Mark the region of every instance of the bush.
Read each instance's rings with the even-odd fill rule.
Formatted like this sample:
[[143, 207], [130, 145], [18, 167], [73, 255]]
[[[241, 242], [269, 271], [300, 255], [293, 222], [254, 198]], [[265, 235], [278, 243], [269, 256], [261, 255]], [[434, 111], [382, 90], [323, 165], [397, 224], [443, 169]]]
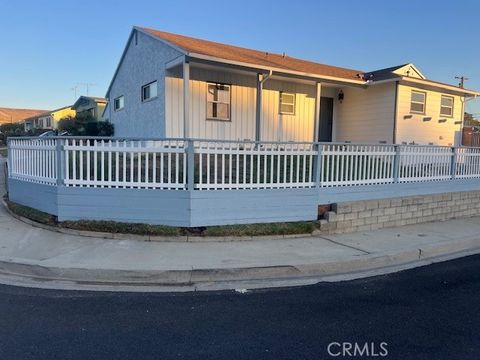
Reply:
[[106, 137], [114, 135], [114, 126], [110, 122], [102, 121], [98, 121], [90, 116], [78, 117], [61, 119], [58, 124], [58, 128], [59, 132], [67, 131], [70, 134], [76, 136], [99, 136]]
[[7, 138], [13, 136], [24, 136], [25, 134], [24, 127], [23, 123], [10, 123], [6, 124], [0, 125], [0, 146], [4, 146], [6, 143]]

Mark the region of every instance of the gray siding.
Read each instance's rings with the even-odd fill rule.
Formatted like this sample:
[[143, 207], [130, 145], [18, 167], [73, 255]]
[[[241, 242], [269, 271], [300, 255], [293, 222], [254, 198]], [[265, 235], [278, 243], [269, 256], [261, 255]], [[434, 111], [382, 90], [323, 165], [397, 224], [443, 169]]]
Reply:
[[479, 179], [383, 185], [340, 187], [334, 188], [247, 190], [189, 191], [103, 188], [55, 187], [9, 179], [9, 196], [12, 201], [44, 211], [58, 216], [60, 221], [71, 220], [109, 220], [122, 222], [143, 223], [191, 227], [199, 226], [317, 220], [317, 204], [323, 204], [354, 201], [477, 190], [479, 186]]
[[58, 216], [60, 221], [71, 220], [109, 220], [122, 222], [137, 223], [162, 224], [176, 226], [189, 226], [189, 194], [185, 191], [119, 189], [59, 187], [58, 196]]
[[[105, 118], [109, 120], [115, 125], [115, 136], [144, 137], [165, 137], [165, 63], [176, 58], [182, 54], [173, 48], [138, 31], [137, 45], [134, 34], [127, 48], [125, 55], [110, 89], [109, 98], [109, 104], [105, 112]], [[158, 97], [142, 104], [141, 97], [141, 86], [156, 80], [158, 84]], [[114, 99], [123, 94], [125, 100], [124, 110], [114, 111], [113, 106]]]
[[10, 200], [22, 205], [31, 207], [44, 212], [54, 215], [58, 215], [57, 196], [57, 187], [55, 186], [46, 185], [28, 182], [12, 179], [8, 179], [8, 194]]

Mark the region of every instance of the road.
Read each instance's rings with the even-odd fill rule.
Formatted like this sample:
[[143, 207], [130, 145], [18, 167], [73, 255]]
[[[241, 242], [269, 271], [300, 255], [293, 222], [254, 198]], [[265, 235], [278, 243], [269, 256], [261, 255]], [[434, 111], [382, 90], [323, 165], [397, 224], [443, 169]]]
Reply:
[[[326, 283], [298, 288], [252, 291], [244, 294], [232, 292], [160, 294], [105, 293], [57, 291], [0, 286], [0, 359], [271, 359], [300, 359], [383, 358], [379, 357], [333, 357], [328, 354], [328, 344], [350, 342], [373, 344], [378, 349], [380, 343], [385, 342], [388, 353], [385, 359], [478, 359], [480, 351], [480, 255], [388, 275], [340, 283]], [[336, 355], [341, 349], [336, 344], [331, 352]]]

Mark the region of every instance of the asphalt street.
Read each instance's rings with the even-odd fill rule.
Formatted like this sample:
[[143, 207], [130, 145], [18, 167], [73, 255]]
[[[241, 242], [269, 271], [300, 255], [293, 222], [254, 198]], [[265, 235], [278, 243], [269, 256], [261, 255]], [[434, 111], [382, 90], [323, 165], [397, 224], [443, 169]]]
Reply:
[[[245, 293], [229, 292], [199, 293], [112, 293], [59, 291], [0, 286], [0, 359], [283, 359], [476, 359], [480, 358], [480, 255], [437, 264], [393, 274], [366, 279], [339, 283], [322, 283], [313, 286], [271, 290], [258, 290]], [[364, 350], [354, 353], [355, 343]]]

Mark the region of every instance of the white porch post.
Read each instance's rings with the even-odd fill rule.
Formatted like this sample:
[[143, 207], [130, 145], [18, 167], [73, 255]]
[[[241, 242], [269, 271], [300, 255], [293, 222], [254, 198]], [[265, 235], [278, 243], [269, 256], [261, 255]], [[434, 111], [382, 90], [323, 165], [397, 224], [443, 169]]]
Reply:
[[319, 132], [320, 124], [319, 125], [320, 117], [320, 110], [321, 94], [322, 84], [318, 82], [316, 85], [316, 95], [315, 110], [314, 127], [313, 140], [314, 142], [318, 141]]
[[257, 73], [257, 80], [256, 101], [256, 113], [255, 134], [255, 141], [260, 141], [261, 139], [261, 127], [262, 105], [262, 101], [263, 79], [263, 75], [259, 73]]
[[183, 132], [184, 138], [188, 138], [191, 136], [189, 126], [190, 128], [190, 124], [189, 120], [190, 116], [189, 112], [190, 104], [190, 88], [189, 84], [190, 80], [190, 64], [186, 59], [183, 63], [183, 101], [184, 121]]

